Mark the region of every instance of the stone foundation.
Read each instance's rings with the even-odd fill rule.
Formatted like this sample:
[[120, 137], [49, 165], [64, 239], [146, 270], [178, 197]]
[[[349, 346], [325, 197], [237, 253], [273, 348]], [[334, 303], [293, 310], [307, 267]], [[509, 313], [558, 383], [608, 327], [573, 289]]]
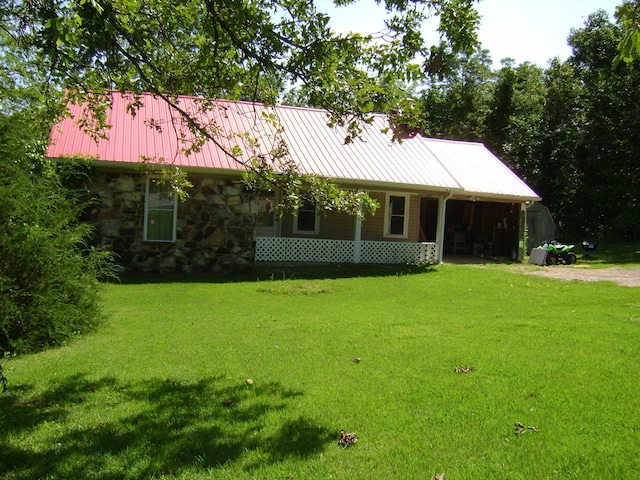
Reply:
[[211, 177], [189, 177], [193, 185], [186, 202], [178, 202], [176, 243], [143, 241], [146, 175], [133, 173], [96, 172], [93, 177], [91, 189], [97, 201], [89, 213], [91, 223], [95, 224], [97, 241], [106, 245], [117, 255], [117, 261], [126, 271], [135, 272], [187, 273], [222, 272], [245, 269], [254, 263], [254, 236], [257, 202], [252, 194], [244, 190], [241, 184], [228, 180]]

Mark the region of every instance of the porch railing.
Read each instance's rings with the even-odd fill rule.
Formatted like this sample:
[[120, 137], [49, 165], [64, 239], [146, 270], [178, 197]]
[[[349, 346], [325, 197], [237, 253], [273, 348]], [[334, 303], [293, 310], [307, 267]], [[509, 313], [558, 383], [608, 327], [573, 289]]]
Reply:
[[280, 237], [258, 237], [256, 241], [255, 262], [294, 262], [337, 263], [397, 264], [402, 263], [435, 263], [437, 259], [437, 250], [436, 243], [428, 242], [415, 242], [357, 241]]

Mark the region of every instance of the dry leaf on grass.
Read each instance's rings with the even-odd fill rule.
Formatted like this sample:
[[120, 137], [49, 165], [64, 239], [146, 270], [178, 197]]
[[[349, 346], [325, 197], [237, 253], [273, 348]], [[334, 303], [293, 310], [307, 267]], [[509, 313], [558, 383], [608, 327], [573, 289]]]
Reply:
[[467, 366], [466, 365], [462, 366], [456, 366], [454, 370], [455, 373], [469, 373], [473, 371], [475, 371], [475, 367], [471, 366]]
[[514, 433], [518, 435], [522, 435], [523, 434], [528, 432], [526, 431], [532, 431], [538, 433], [539, 431], [536, 427], [532, 426], [526, 426], [526, 427], [521, 423], [519, 422], [515, 422], [515, 429]]
[[351, 445], [355, 445], [358, 441], [358, 438], [356, 433], [347, 433], [343, 430], [341, 430], [340, 433], [339, 441], [339, 445], [342, 445], [344, 449], [345, 448]]

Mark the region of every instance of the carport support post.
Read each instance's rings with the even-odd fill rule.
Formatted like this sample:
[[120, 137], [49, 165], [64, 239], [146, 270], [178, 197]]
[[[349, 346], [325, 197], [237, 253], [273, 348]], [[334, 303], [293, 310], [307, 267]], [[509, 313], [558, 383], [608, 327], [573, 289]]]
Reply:
[[437, 263], [443, 263], [443, 256], [445, 236], [446, 203], [448, 199], [452, 197], [452, 192], [449, 191], [446, 195], [441, 195], [438, 199], [438, 207], [437, 230], [436, 234], [437, 256]]
[[527, 210], [528, 206], [526, 202], [520, 204], [521, 208], [519, 221], [518, 232], [518, 245], [517, 260], [522, 263], [526, 249], [527, 235]]

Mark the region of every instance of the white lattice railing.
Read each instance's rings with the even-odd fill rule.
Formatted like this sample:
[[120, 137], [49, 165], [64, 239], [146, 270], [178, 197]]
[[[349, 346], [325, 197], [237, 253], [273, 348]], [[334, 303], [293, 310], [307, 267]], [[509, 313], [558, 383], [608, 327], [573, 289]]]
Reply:
[[427, 242], [415, 243], [400, 242], [366, 241], [357, 242], [353, 241], [283, 237], [258, 237], [256, 241], [255, 262], [308, 262], [331, 263], [362, 263], [385, 264], [410, 263], [435, 263], [437, 259], [437, 252], [436, 243]]

